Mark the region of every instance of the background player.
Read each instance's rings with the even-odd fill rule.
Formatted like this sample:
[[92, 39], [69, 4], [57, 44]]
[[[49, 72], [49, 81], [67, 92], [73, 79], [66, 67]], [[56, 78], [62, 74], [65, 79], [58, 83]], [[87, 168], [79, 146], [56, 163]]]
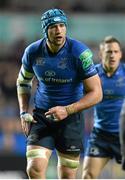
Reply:
[[120, 63], [120, 62], [122, 55], [120, 42], [114, 37], [110, 36], [107, 36], [100, 45], [100, 49], [101, 63], [96, 66], [99, 75], [101, 79], [103, 92], [103, 100], [95, 106], [94, 111], [94, 126], [88, 142], [88, 144], [84, 160], [83, 167], [83, 179], [96, 179], [100, 174], [102, 170], [107, 163], [110, 159], [115, 158], [118, 163], [122, 162], [121, 161], [120, 145], [119, 138], [119, 118], [125, 95], [125, 64]]

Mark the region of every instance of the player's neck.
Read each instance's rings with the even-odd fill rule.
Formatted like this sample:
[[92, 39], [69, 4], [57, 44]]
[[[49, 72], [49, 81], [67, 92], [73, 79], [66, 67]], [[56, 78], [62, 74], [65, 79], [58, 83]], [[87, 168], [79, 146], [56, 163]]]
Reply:
[[108, 66], [103, 66], [104, 69], [106, 74], [108, 77], [112, 76], [115, 72], [117, 68], [107, 67]]
[[53, 53], [57, 53], [63, 46], [65, 43], [65, 42], [60, 45], [56, 45], [52, 43], [47, 40], [47, 45], [49, 49], [49, 51]]

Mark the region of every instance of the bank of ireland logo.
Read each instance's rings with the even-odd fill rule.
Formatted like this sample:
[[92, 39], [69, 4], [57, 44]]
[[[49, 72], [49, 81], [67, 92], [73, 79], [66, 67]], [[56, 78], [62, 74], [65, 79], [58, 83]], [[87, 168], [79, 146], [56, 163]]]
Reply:
[[45, 76], [50, 77], [54, 77], [56, 75], [55, 71], [49, 70], [47, 71], [45, 71]]
[[114, 91], [115, 90], [109, 89], [105, 89], [104, 92], [105, 95], [113, 95]]
[[92, 56], [92, 52], [88, 49], [86, 50], [82, 53], [81, 53], [79, 57], [82, 62], [83, 68], [84, 69], [88, 68], [92, 63], [93, 65]]

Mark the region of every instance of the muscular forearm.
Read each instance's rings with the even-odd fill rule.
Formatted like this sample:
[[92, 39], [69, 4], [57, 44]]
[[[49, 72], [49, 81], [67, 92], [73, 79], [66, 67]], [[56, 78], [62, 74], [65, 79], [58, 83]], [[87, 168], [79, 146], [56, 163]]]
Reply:
[[79, 112], [92, 106], [100, 101], [102, 97], [102, 94], [100, 90], [99, 92], [94, 90], [89, 92], [81, 99], [79, 101], [72, 104], [70, 104], [66, 106], [56, 106], [49, 109], [45, 114], [46, 118], [51, 119], [53, 119], [55, 121], [59, 121], [64, 119], [68, 116], [75, 113]]
[[95, 90], [88, 93], [81, 99], [79, 101], [67, 106], [66, 107], [66, 108], [68, 112], [68, 114], [72, 114], [76, 112], [79, 112], [86, 109], [91, 107], [101, 101], [102, 97], [102, 95], [101, 90], [95, 91]]
[[76, 112], [78, 112], [91, 107], [96, 104], [102, 100], [102, 89], [100, 79], [98, 76], [99, 75], [96, 75], [92, 77], [85, 80], [84, 79], [83, 85], [84, 83], [84, 88], [86, 93], [83, 98], [79, 100], [79, 101], [67, 106], [66, 107], [67, 112], [68, 114], [72, 114]]
[[81, 100], [75, 103], [75, 104], [77, 111], [80, 111], [91, 107], [101, 101], [102, 97], [102, 96], [100, 92], [98, 92], [92, 91], [94, 92], [90, 92], [85, 95]]
[[18, 100], [19, 104], [20, 112], [27, 112], [29, 107], [30, 94], [18, 94]]

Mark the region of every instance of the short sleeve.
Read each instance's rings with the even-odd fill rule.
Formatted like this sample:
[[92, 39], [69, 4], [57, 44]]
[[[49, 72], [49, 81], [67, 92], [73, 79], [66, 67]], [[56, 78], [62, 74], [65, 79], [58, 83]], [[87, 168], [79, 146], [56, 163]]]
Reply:
[[33, 73], [32, 65], [31, 58], [29, 51], [29, 50], [30, 49], [26, 48], [23, 55], [22, 59], [22, 63], [25, 69], [29, 72]]

